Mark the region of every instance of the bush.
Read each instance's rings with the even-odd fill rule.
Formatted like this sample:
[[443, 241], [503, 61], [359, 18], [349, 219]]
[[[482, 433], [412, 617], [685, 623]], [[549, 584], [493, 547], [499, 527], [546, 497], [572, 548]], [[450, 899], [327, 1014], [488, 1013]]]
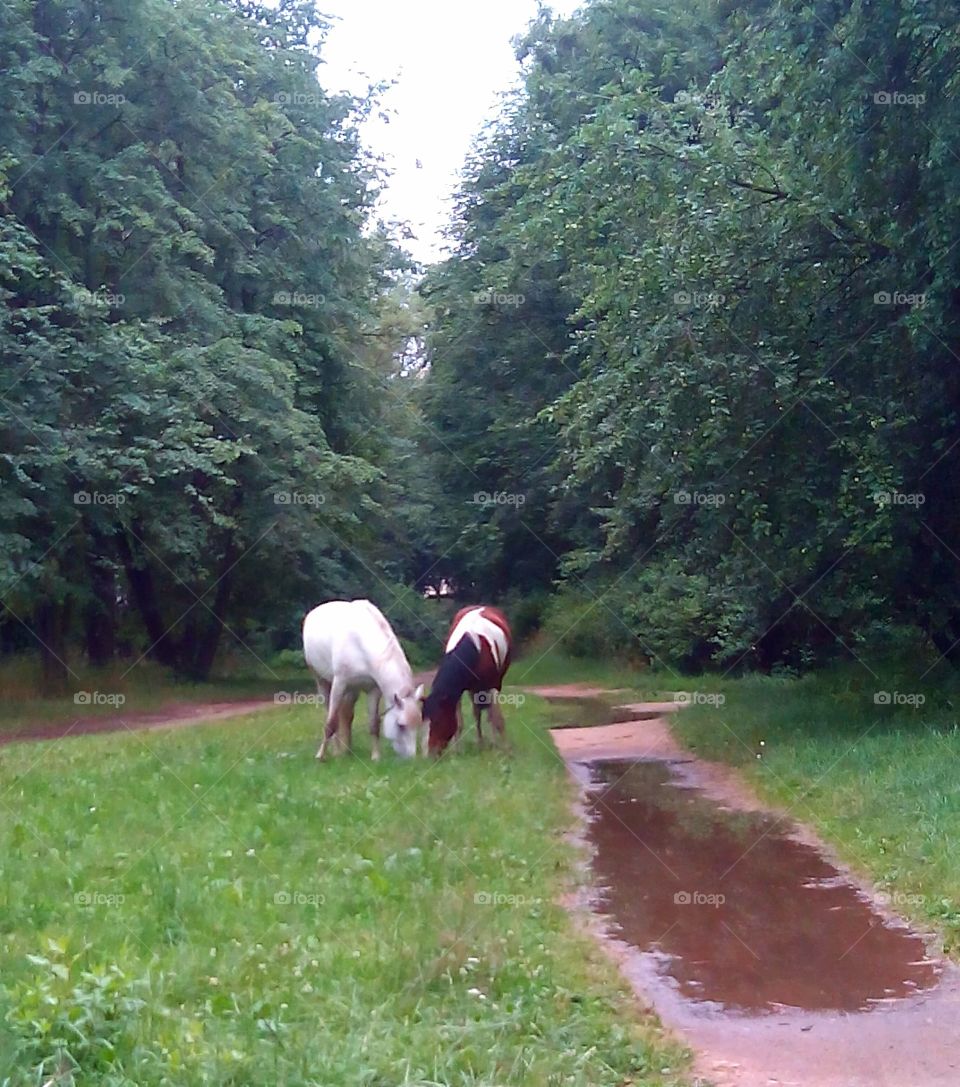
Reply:
[[[660, 665], [699, 669], [711, 659], [728, 636], [735, 644], [741, 620], [732, 602], [712, 600], [708, 578], [661, 566], [646, 568], [633, 577], [604, 582], [596, 580], [577, 589], [563, 588], [552, 597], [546, 608], [543, 627], [544, 637], [574, 657], [613, 658], [635, 663], [642, 661]], [[704, 631], [716, 632], [708, 640]]]
[[637, 656], [635, 641], [609, 610], [609, 604], [597, 602], [603, 596], [601, 588], [593, 591], [564, 589], [550, 598], [544, 611], [542, 630], [542, 637], [546, 643], [557, 646], [570, 656], [599, 659], [612, 657], [624, 659]]
[[506, 614], [511, 626], [515, 644], [519, 646], [528, 641], [541, 630], [544, 623], [546, 611], [551, 599], [549, 592], [542, 590], [527, 593], [515, 592], [505, 595], [497, 604]]

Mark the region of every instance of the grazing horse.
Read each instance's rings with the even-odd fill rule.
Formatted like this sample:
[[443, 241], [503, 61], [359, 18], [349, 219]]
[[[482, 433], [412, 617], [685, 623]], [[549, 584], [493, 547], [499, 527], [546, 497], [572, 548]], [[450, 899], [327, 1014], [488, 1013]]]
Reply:
[[327, 719], [324, 737], [316, 757], [323, 760], [329, 741], [337, 735], [343, 748], [349, 751], [355, 705], [361, 690], [368, 692], [369, 718], [374, 760], [379, 759], [380, 701], [384, 701], [383, 731], [399, 755], [409, 757], [415, 755], [422, 722], [421, 708], [422, 686], [416, 688], [408, 661], [388, 621], [373, 604], [365, 600], [327, 602], [312, 610], [303, 622], [303, 644], [306, 663], [316, 678], [318, 693], [327, 706]]
[[440, 755], [459, 730], [458, 710], [462, 694], [468, 690], [472, 695], [478, 742], [482, 743], [481, 713], [487, 710], [499, 740], [505, 739], [504, 720], [497, 698], [509, 666], [512, 635], [506, 616], [496, 607], [482, 605], [463, 609], [454, 617], [445, 648], [445, 653], [433, 683], [430, 695], [423, 702], [423, 718], [429, 725], [429, 749], [431, 754]]

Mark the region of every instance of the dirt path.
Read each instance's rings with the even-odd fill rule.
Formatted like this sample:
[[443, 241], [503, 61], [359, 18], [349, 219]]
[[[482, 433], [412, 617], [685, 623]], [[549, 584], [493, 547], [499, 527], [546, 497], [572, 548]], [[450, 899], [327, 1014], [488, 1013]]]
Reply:
[[[271, 698], [230, 701], [193, 702], [174, 703], [152, 710], [133, 710], [122, 713], [72, 718], [54, 722], [38, 722], [8, 733], [0, 733], [0, 746], [21, 742], [44, 741], [101, 733], [150, 730], [195, 726], [218, 721], [227, 718], [244, 716], [283, 705]], [[431, 683], [435, 670], [416, 673], [414, 677], [416, 683]]]
[[[591, 849], [594, 890], [576, 905], [591, 931], [613, 956], [638, 995], [694, 1050], [699, 1082], [727, 1087], [956, 1087], [960, 1081], [960, 969], [944, 959], [930, 935], [916, 932], [886, 907], [870, 885], [844, 865], [809, 827], [799, 826], [762, 803], [740, 775], [729, 767], [697, 759], [675, 739], [667, 718], [678, 706], [660, 703], [617, 708], [612, 724], [553, 730], [554, 741], [583, 789], [584, 842]], [[697, 909], [696, 890], [725, 890], [726, 902]]]
[[177, 703], [151, 711], [130, 711], [126, 713], [74, 718], [56, 722], [38, 723], [10, 733], [0, 733], [0, 746], [21, 742], [44, 741], [101, 733], [150, 730], [193, 726], [238, 716], [243, 716], [276, 707], [273, 700], [257, 700]]

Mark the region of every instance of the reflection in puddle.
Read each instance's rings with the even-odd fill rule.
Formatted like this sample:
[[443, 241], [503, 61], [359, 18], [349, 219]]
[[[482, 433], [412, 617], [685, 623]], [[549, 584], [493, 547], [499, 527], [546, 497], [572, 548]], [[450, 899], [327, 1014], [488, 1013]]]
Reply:
[[601, 888], [600, 909], [614, 918], [616, 935], [639, 950], [657, 956], [661, 972], [671, 977], [684, 997], [746, 1011], [789, 1006], [810, 1010], [859, 1010], [883, 1000], [907, 996], [937, 983], [937, 967], [928, 961], [923, 941], [906, 929], [887, 924], [815, 849], [787, 836], [788, 829], [768, 814], [730, 812], [681, 782], [680, 771], [662, 762], [605, 761], [591, 765], [597, 785], [591, 796], [590, 838], [595, 848], [593, 868]]

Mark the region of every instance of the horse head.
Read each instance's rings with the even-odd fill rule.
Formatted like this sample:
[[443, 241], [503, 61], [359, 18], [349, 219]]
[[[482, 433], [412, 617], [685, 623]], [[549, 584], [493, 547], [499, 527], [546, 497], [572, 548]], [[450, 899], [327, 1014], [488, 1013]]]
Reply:
[[424, 686], [420, 685], [414, 690], [394, 693], [393, 697], [386, 699], [386, 707], [382, 724], [383, 733], [389, 739], [398, 755], [407, 758], [415, 756], [417, 749], [417, 738], [423, 721], [421, 705]]
[[434, 691], [423, 702], [423, 720], [429, 731], [429, 752], [433, 755], [440, 755], [446, 748], [456, 735], [458, 727], [456, 708], [456, 701], [441, 696], [438, 692]]

